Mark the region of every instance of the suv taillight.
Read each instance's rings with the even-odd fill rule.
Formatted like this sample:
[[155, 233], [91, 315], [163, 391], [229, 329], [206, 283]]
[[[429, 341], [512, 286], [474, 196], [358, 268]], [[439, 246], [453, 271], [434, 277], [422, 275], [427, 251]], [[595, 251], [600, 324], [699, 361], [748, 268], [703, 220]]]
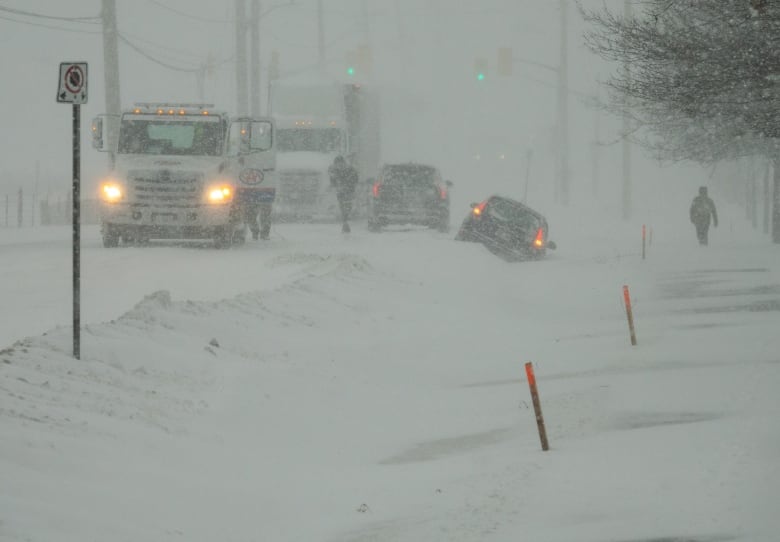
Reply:
[[373, 197], [378, 198], [379, 196], [380, 189], [382, 184], [381, 181], [377, 181], [373, 184], [372, 189]]
[[535, 247], [539, 248], [543, 247], [544, 243], [544, 232], [542, 228], [539, 228], [537, 231], [536, 236], [533, 243]]

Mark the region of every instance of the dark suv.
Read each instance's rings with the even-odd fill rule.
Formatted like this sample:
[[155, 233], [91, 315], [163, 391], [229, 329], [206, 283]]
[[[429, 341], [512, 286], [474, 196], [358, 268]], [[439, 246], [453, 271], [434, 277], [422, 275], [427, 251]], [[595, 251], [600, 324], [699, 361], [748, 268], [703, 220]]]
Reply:
[[370, 231], [380, 231], [383, 226], [390, 224], [416, 224], [435, 228], [443, 233], [449, 230], [450, 214], [450, 202], [448, 188], [453, 184], [449, 181], [443, 181], [440, 172], [433, 166], [415, 163], [383, 165], [378, 177], [373, 184], [369, 210], [368, 227]]

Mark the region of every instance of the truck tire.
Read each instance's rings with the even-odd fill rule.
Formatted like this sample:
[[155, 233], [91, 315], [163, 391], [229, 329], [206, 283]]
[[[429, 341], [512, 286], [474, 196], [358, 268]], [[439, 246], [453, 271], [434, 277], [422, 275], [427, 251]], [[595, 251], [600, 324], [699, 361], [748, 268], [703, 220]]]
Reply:
[[118, 234], [114, 232], [110, 225], [104, 225], [102, 229], [102, 239], [104, 248], [114, 248], [118, 246], [120, 238]]
[[218, 249], [225, 249], [231, 247], [232, 237], [232, 233], [229, 229], [225, 227], [221, 227], [216, 231], [214, 238], [214, 246]]

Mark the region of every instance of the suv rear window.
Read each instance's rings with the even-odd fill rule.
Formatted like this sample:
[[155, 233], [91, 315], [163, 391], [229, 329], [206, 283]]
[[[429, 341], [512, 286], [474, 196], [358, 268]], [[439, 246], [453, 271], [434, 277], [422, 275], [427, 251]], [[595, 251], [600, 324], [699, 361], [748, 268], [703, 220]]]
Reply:
[[491, 215], [496, 217], [503, 221], [512, 223], [519, 227], [526, 229], [535, 229], [543, 226], [542, 221], [532, 212], [525, 208], [504, 199], [497, 198], [490, 202], [488, 209]]
[[391, 185], [402, 185], [405, 187], [409, 187], [417, 185], [423, 187], [429, 187], [435, 183], [437, 177], [435, 168], [429, 166], [411, 165], [395, 165], [393, 166], [386, 166], [383, 171], [382, 180], [384, 184]]

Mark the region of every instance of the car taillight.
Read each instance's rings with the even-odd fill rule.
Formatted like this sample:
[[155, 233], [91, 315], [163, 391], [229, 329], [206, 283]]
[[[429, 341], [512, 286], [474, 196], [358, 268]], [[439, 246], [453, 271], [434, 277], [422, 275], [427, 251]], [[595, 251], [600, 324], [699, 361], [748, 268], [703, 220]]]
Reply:
[[544, 245], [544, 232], [542, 228], [539, 228], [537, 231], [536, 236], [533, 243], [535, 247], [540, 248]]
[[441, 199], [443, 200], [447, 199], [447, 191], [446, 187], [442, 187], [444, 186], [440, 187], [439, 188], [439, 194]]
[[474, 216], [481, 216], [488, 201], [484, 201], [473, 208], [472, 212]]
[[373, 184], [372, 189], [373, 196], [376, 198], [380, 196], [379, 195], [380, 188], [382, 184], [379, 180]]

